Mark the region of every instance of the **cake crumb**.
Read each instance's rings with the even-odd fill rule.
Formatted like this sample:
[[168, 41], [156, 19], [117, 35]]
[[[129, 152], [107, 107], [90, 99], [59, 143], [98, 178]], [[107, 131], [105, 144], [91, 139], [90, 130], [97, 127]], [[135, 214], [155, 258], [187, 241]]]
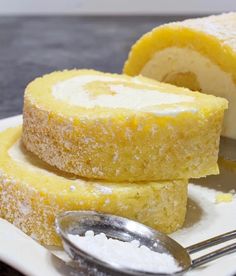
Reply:
[[233, 198], [233, 194], [231, 193], [218, 193], [215, 198], [215, 202], [218, 204], [219, 203], [223, 203], [232, 202]]

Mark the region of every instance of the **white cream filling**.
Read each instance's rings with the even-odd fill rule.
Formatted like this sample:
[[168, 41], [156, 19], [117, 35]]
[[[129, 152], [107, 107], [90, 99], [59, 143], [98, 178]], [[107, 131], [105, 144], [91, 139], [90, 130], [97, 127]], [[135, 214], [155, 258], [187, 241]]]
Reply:
[[50, 172], [43, 168], [39, 166], [37, 160], [35, 161], [37, 162], [32, 162], [31, 157], [29, 154], [25, 154], [24, 150], [22, 150], [22, 148], [21, 141], [19, 140], [8, 150], [8, 154], [11, 158], [13, 160], [26, 166], [27, 168], [37, 172], [49, 175], [55, 175], [54, 173]]
[[144, 76], [152, 78], [161, 81], [164, 79], [167, 74], [183, 73], [190, 72], [194, 73], [203, 92], [226, 98], [229, 102], [229, 108], [226, 112], [225, 117], [223, 135], [236, 139], [236, 128], [235, 124], [236, 112], [236, 87], [231, 74], [224, 72], [218, 65], [214, 63], [208, 58], [202, 55], [196, 51], [188, 48], [169, 47], [163, 50], [156, 52], [150, 60], [145, 64], [140, 73]]
[[[194, 101], [194, 97], [190, 96], [161, 92], [153, 89], [153, 85], [145, 89], [137, 89], [125, 85], [124, 80], [110, 77], [94, 75], [85, 76], [78, 76], [65, 81], [60, 82], [53, 86], [52, 94], [57, 100], [61, 100], [73, 105], [89, 108], [99, 107], [112, 108], [123, 108], [135, 110], [140, 110], [153, 113], [157, 115], [175, 115], [181, 112], [195, 112], [196, 110], [192, 108], [169, 107], [161, 108], [156, 105], [186, 103]], [[91, 98], [91, 95], [85, 86], [90, 83], [96, 81], [100, 81], [107, 84], [109, 89], [113, 92], [111, 95], [107, 94], [101, 94]], [[140, 83], [139, 80], [134, 78], [134, 83]], [[118, 84], [112, 84], [111, 82], [118, 82]], [[119, 84], [120, 80], [121, 84]]]

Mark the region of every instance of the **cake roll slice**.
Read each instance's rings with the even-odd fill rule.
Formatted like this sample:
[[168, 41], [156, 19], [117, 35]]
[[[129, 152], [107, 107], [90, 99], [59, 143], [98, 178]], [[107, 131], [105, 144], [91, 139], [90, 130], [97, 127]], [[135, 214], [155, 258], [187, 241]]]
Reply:
[[124, 181], [146, 181], [195, 178], [218, 173], [217, 161], [220, 132], [224, 111], [227, 107], [227, 101], [221, 98], [194, 92], [186, 89], [154, 81], [141, 77], [131, 77], [123, 75], [108, 74], [89, 70], [74, 70], [70, 71], [56, 72], [37, 79], [30, 83], [25, 91], [24, 106], [23, 141], [27, 149], [35, 154], [47, 163], [67, 172], [73, 173], [83, 177], [119, 182]]
[[235, 123], [236, 113], [236, 37], [235, 33], [236, 27], [236, 13], [228, 13], [219, 15], [187, 20], [168, 24], [155, 28], [141, 37], [132, 47], [128, 59], [125, 64], [123, 71], [130, 76], [141, 75], [160, 81], [170, 83], [179, 86], [226, 98], [229, 102], [229, 108], [226, 112], [222, 134], [227, 137], [236, 139], [236, 127]]
[[88, 180], [76, 177], [74, 175], [64, 173], [48, 165], [26, 150], [22, 144], [20, 139], [21, 135], [21, 126], [3, 131], [0, 135], [0, 217], [4, 218], [41, 243], [48, 245], [60, 245], [60, 241], [55, 231], [54, 224], [55, 216], [61, 212], [71, 210], [91, 210], [118, 215], [138, 221], [163, 232], [168, 233], [172, 232], [181, 227], [184, 221], [186, 211], [187, 191], [187, 180], [162, 181], [145, 183], [119, 183]]

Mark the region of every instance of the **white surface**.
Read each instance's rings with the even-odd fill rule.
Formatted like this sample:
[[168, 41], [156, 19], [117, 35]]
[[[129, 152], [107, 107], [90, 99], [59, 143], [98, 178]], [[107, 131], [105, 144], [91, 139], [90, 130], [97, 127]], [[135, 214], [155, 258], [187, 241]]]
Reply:
[[[105, 76], [93, 75], [83, 75], [81, 76], [75, 77], [56, 83], [52, 89], [52, 94], [55, 99], [70, 103], [68, 104], [88, 108], [100, 107], [109, 108], [123, 108], [153, 113], [157, 115], [175, 115], [181, 112], [196, 112], [196, 109], [171, 106], [164, 108], [158, 106], [162, 105], [193, 102], [195, 98], [191, 96], [160, 92], [158, 91], [152, 86], [145, 85], [145, 88], [133, 88], [128, 85], [135, 83], [142, 85], [144, 84], [134, 77], [132, 81], [126, 83], [124, 80]], [[95, 94], [86, 87], [87, 84], [100, 81], [102, 85], [106, 85], [107, 93], [110, 89], [111, 94], [100, 93], [102, 94]]]
[[35, 1], [29, 0], [0, 0], [0, 14], [81, 14], [85, 15], [90, 14], [101, 15], [108, 14], [106, 15], [121, 14], [156, 14], [160, 15], [165, 14], [203, 14], [216, 13], [236, 10], [235, 4], [235, 0], [214, 0], [209, 1], [201, 0], [181, 0], [177, 1], [171, 0], [112, 0], [48, 0]]
[[233, 127], [236, 115], [236, 86], [231, 74], [223, 71], [218, 65], [214, 63], [208, 58], [202, 55], [196, 51], [188, 48], [169, 47], [163, 50], [156, 52], [153, 56], [144, 66], [141, 71], [142, 75], [161, 81], [164, 81], [167, 76], [175, 75], [177, 73], [186, 73], [190, 72], [194, 73], [201, 89], [204, 93], [208, 92], [216, 96], [226, 98], [229, 102], [229, 109], [226, 111], [224, 119], [224, 126], [223, 135], [236, 140], [236, 128]]
[[11, 224], [4, 220], [0, 218], [0, 260], [7, 263], [23, 273], [27, 275], [37, 276], [48, 275], [54, 276], [61, 275], [57, 270], [51, 263], [51, 253], [28, 236]]
[[[189, 207], [186, 222], [186, 227], [171, 235], [174, 238], [184, 246], [187, 246], [219, 234], [236, 229], [236, 200], [235, 195], [232, 202], [228, 203], [215, 204], [215, 197], [218, 192], [198, 185], [189, 185], [189, 197], [192, 201]], [[37, 243], [10, 224], [0, 219], [0, 259], [19, 270], [27, 275], [35, 276], [48, 275], [52, 276], [65, 275], [64, 273], [59, 274], [54, 262], [52, 261], [52, 257], [45, 248], [41, 246]], [[221, 276], [229, 276], [236, 272], [236, 253], [234, 253], [210, 263], [186, 274], [194, 276], [210, 276], [214, 275]], [[15, 117], [6, 119], [0, 121], [0, 130], [17, 125], [22, 121], [21, 117]], [[61, 258], [67, 260], [66, 255], [61, 251], [53, 251]], [[222, 184], [227, 187], [227, 182]], [[62, 266], [61, 271], [64, 271]]]

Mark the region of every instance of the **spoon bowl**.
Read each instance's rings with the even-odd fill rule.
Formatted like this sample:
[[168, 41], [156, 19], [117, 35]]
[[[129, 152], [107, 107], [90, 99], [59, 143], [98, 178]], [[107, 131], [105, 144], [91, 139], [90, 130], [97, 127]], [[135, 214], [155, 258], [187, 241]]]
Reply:
[[[89, 254], [75, 246], [70, 240], [68, 234], [85, 236], [84, 235], [86, 231], [91, 230], [96, 234], [104, 233], [107, 237], [127, 242], [134, 240], [140, 241], [140, 244], [146, 246], [152, 250], [161, 253], [167, 253], [172, 255], [175, 259], [177, 263], [182, 269], [182, 271], [190, 268], [191, 264], [191, 259], [187, 251], [175, 241], [166, 235], [152, 229], [142, 224], [125, 218], [112, 215], [99, 213], [91, 211], [69, 211], [58, 216], [56, 220], [56, 227], [58, 234], [62, 237], [63, 245], [66, 251], [72, 259], [76, 259], [80, 256], [92, 265], [96, 264], [100, 270], [111, 270], [130, 275], [157, 275], [157, 273], [146, 272], [135, 270], [115, 264], [111, 264], [103, 261]], [[164, 271], [162, 274], [165, 275]]]
[[96, 234], [104, 233], [109, 238], [117, 239], [126, 242], [130, 242], [137, 239], [141, 244], [146, 246], [153, 251], [161, 253], [166, 253], [172, 255], [178, 265], [181, 269], [174, 274], [179, 274], [227, 254], [236, 251], [236, 243], [227, 246], [193, 260], [191, 258], [191, 254], [220, 243], [236, 238], [236, 230], [224, 234], [185, 248], [168, 236], [142, 224], [123, 217], [91, 211], [68, 211], [58, 215], [55, 222], [57, 233], [61, 236], [64, 249], [73, 260], [78, 261], [80, 265], [87, 266], [96, 271], [95, 275], [99, 275], [98, 272], [115, 275], [170, 275], [164, 271], [161, 273], [140, 271], [114, 263], [110, 263], [100, 259], [90, 254], [76, 246], [69, 238], [69, 234], [84, 236], [86, 231], [91, 230]]

